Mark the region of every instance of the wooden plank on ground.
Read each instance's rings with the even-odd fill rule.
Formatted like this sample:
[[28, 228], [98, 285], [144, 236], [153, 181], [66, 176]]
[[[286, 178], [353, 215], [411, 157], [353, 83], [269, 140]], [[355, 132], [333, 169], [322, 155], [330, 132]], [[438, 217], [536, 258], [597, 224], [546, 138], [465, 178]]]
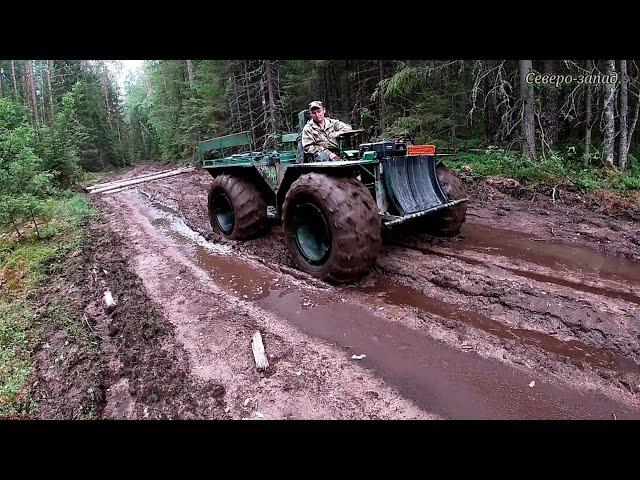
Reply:
[[256, 331], [253, 336], [252, 341], [252, 349], [254, 358], [256, 365], [257, 371], [262, 371], [268, 368], [269, 364], [265, 352], [262, 337], [259, 331]]
[[115, 310], [117, 304], [109, 290], [105, 290], [103, 298], [103, 303], [105, 311], [109, 314]]

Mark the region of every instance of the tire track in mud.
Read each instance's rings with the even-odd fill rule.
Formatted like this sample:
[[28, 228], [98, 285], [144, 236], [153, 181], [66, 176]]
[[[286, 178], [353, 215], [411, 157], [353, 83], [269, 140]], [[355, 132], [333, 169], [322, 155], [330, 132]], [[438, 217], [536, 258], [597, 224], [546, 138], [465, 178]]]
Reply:
[[469, 212], [467, 221], [479, 224], [486, 228], [512, 231], [530, 238], [534, 231], [537, 238], [570, 246], [581, 246], [614, 258], [626, 258], [640, 262], [640, 238], [637, 221], [592, 212], [576, 206], [572, 207], [560, 204], [518, 201], [503, 197], [492, 200], [473, 200], [474, 211]]
[[[267, 269], [249, 265], [246, 260], [205, 253], [204, 245], [198, 245], [194, 259], [218, 284], [232, 294], [254, 302], [289, 322], [313, 337], [318, 337], [341, 348], [356, 352], [370, 352], [361, 364], [371, 369], [424, 409], [452, 418], [607, 418], [613, 410], [621, 417], [628, 415], [634, 416], [633, 410], [622, 407], [601, 396], [595, 395], [586, 400], [561, 387], [539, 380], [537, 389], [532, 391], [528, 384], [533, 372], [524, 375], [499, 362], [457, 351], [397, 322], [390, 322], [349, 301], [342, 302], [336, 307], [336, 293], [349, 295], [349, 289], [330, 289], [324, 291], [297, 284], [292, 291], [291, 280]], [[167, 220], [151, 219], [155, 224], [178, 245], [187, 246], [191, 240], [188, 235], [167, 229]], [[364, 289], [360, 293], [371, 293]], [[161, 207], [166, 212], [171, 210]]]
[[[120, 229], [129, 239], [135, 252], [133, 261], [149, 295], [160, 305], [167, 320], [175, 326], [176, 338], [188, 353], [192, 376], [201, 381], [214, 381], [224, 384], [225, 413], [234, 418], [439, 418], [421, 410], [357, 364], [342, 360], [331, 346], [313, 342], [270, 313], [242, 299], [250, 293], [258, 294], [247, 286], [240, 290], [237, 269], [232, 268], [221, 283], [213, 282], [209, 276], [184, 254], [194, 248], [206, 249], [202, 261], [227, 255], [233, 263], [234, 255], [223, 246], [216, 245], [209, 251], [210, 243], [181, 223], [171, 237], [164, 237], [157, 232], [176, 225], [167, 220], [167, 209], [143, 208], [138, 197], [133, 202], [121, 196], [104, 199], [102, 207], [128, 220]], [[261, 330], [271, 365], [265, 374], [256, 373], [249, 341], [256, 328]]]
[[[469, 268], [456, 264], [447, 263], [447, 256], [431, 256], [428, 261], [432, 268], [424, 272], [417, 272], [411, 266], [425, 261], [415, 257], [415, 251], [395, 249], [378, 263], [385, 276], [418, 292], [429, 300], [423, 308], [445, 317], [469, 324], [506, 339], [514, 334], [528, 344], [549, 352], [602, 367], [610, 368], [622, 375], [632, 375], [624, 380], [630, 383], [631, 391], [640, 378], [635, 361], [640, 355], [637, 339], [639, 334], [638, 313], [635, 304], [590, 294], [577, 297], [564, 287], [552, 288], [548, 285], [537, 285], [513, 278], [499, 266], [473, 262]], [[415, 293], [410, 297], [420, 298]]]
[[532, 330], [511, 327], [473, 311], [465, 310], [427, 296], [411, 287], [388, 281], [382, 277], [378, 277], [373, 285], [359, 290], [382, 298], [387, 303], [397, 305], [414, 307], [428, 313], [448, 319], [452, 319], [470, 324], [500, 338], [513, 339], [526, 344], [540, 348], [546, 352], [563, 355], [567, 357], [586, 362], [596, 366], [607, 368], [623, 373], [640, 374], [640, 366], [630, 359], [617, 355], [606, 349], [595, 348], [578, 341], [572, 340], [564, 341], [547, 334]]
[[564, 269], [620, 282], [630, 282], [640, 286], [640, 262], [608, 256], [581, 245], [569, 245], [565, 243], [537, 237], [533, 235], [494, 227], [488, 228], [475, 223], [466, 223], [461, 230], [462, 240], [450, 245], [452, 251], [470, 250], [490, 253], [520, 260], [555, 269]]
[[[556, 239], [549, 236], [544, 241], [534, 240], [525, 232], [515, 232], [516, 241], [504, 242], [515, 258], [498, 254], [502, 242], [485, 242], [475, 248], [455, 248], [466, 239], [449, 241], [412, 239], [421, 248], [435, 248], [439, 254], [428, 258], [410, 257], [415, 248], [385, 249], [379, 260], [378, 270], [385, 282], [411, 286], [423, 295], [446, 306], [438, 304], [442, 315], [414, 305], [395, 305], [399, 317], [392, 320], [408, 325], [458, 348], [471, 345], [482, 355], [512, 363], [523, 364], [585, 391], [594, 389], [635, 404], [637, 399], [633, 394], [640, 384], [634, 374], [630, 356], [638, 359], [638, 319], [635, 299], [637, 291], [621, 282], [634, 273], [626, 269], [604, 278], [593, 274], [597, 266], [587, 262], [585, 268], [566, 255], [566, 247], [573, 248], [574, 243], [556, 246], [555, 258], [543, 258], [537, 263], [529, 263], [532, 256], [526, 247], [538, 246], [542, 249]], [[201, 172], [193, 177], [149, 183], [144, 187], [151, 199], [166, 202], [180, 210], [187, 224], [208, 239], [220, 242], [210, 231], [206, 221], [206, 189], [208, 173]], [[257, 260], [279, 274], [291, 272], [284, 266], [291, 263], [283, 244], [279, 227], [275, 226], [274, 231], [261, 239], [246, 243], [222, 242], [242, 257]], [[359, 294], [353, 291], [340, 293], [351, 300], [359, 296], [359, 302], [393, 310], [393, 300], [379, 298], [380, 291], [366, 291], [379, 275], [374, 273], [358, 287], [366, 290]], [[490, 321], [484, 330], [457, 311], [446, 310], [452, 306], [465, 305], [459, 310], [481, 314]], [[555, 282], [559, 260], [569, 264], [562, 272], [563, 277]], [[569, 229], [574, 220], [568, 219], [565, 226], [556, 229]], [[437, 255], [448, 257], [446, 262], [437, 262]], [[600, 239], [610, 233], [601, 229]], [[599, 253], [585, 248], [583, 254]], [[626, 228], [613, 225], [615, 231]], [[549, 220], [540, 214], [542, 223]], [[428, 274], [435, 269], [440, 275]], [[625, 245], [624, 252], [633, 248]], [[530, 244], [518, 243], [519, 239]], [[251, 295], [245, 291], [241, 295]]]
[[[589, 285], [588, 280], [583, 279], [582, 283], [575, 281], [571, 281], [557, 276], [506, 266], [499, 263], [494, 256], [492, 266], [497, 266], [515, 275], [540, 282], [563, 286], [576, 290], [604, 296], [616, 299], [620, 299], [640, 305], [640, 296], [632, 292], [627, 292], [611, 288], [606, 288]], [[451, 252], [447, 252], [401, 242], [392, 242], [391, 244], [403, 248], [419, 251], [427, 255], [432, 255], [461, 261], [470, 265], [490, 267], [489, 260], [484, 261], [466, 256], [462, 254]]]
[[[558, 244], [549, 252], [532, 238], [518, 239], [523, 248], [517, 249], [511, 242], [505, 245], [497, 241], [492, 248], [488, 242], [471, 242], [466, 239], [453, 245], [424, 247], [415, 241], [408, 243], [406, 238], [393, 243], [403, 248], [390, 254], [410, 255], [411, 250], [427, 255], [424, 259], [439, 269], [448, 264], [455, 268], [455, 274], [425, 275], [417, 274], [425, 288], [436, 286], [455, 291], [465, 297], [458, 302], [484, 303], [478, 307], [487, 309], [489, 304], [500, 305], [518, 316], [518, 311], [531, 317], [525, 320], [538, 326], [565, 324], [577, 338], [598, 347], [610, 348], [620, 354], [631, 357], [637, 361], [640, 357], [638, 342], [640, 338], [640, 318], [637, 306], [640, 302], [640, 263], [606, 256], [580, 247]], [[401, 266], [408, 262], [388, 262], [392, 275], [406, 275]], [[587, 255], [589, 262], [579, 263], [579, 255]], [[595, 273], [605, 276], [608, 280], [599, 280]], [[580, 264], [580, 272], [570, 268]], [[478, 247], [483, 253], [475, 253]], [[466, 241], [469, 248], [463, 249]], [[517, 275], [512, 280], [510, 274]], [[555, 269], [548, 268], [551, 263]]]

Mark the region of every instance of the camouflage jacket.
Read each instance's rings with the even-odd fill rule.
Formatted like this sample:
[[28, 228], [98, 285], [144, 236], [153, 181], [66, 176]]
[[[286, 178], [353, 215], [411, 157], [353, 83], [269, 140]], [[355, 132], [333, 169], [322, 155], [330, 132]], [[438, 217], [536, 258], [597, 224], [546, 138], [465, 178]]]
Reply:
[[325, 117], [325, 129], [320, 128], [312, 119], [308, 121], [302, 131], [302, 145], [304, 152], [311, 155], [315, 155], [327, 150], [333, 150], [337, 151], [340, 147], [336, 137], [339, 133], [352, 130], [351, 126], [343, 122]]

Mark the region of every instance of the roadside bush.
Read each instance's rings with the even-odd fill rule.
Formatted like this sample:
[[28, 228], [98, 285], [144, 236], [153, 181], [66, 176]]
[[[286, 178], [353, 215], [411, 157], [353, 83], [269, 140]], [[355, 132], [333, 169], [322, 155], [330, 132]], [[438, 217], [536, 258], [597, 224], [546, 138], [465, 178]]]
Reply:
[[464, 152], [459, 153], [453, 157], [446, 157], [446, 162], [454, 168], [459, 169], [464, 166], [468, 168], [472, 177], [479, 178], [495, 175], [502, 175], [515, 179], [524, 184], [544, 183], [557, 184], [568, 183], [579, 189], [590, 191], [603, 188], [622, 192], [640, 189], [640, 166], [634, 156], [630, 156], [627, 172], [620, 172], [601, 168], [597, 165], [589, 166], [584, 166], [581, 160], [574, 160], [568, 159], [558, 152], [548, 152], [545, 158], [541, 158], [535, 163], [526, 157], [511, 153], [498, 152], [487, 149], [484, 153]]

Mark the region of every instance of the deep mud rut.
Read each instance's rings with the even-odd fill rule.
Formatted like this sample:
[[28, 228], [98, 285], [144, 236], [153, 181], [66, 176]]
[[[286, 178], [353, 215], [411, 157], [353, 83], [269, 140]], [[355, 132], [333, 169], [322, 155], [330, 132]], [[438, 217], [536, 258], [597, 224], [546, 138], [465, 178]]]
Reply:
[[[93, 197], [104, 213], [105, 225], [124, 241], [121, 254], [140, 281], [145, 296], [172, 329], [162, 348], [183, 361], [185, 373], [198, 388], [192, 396], [205, 395], [202, 385], [219, 385], [217, 406], [195, 412], [186, 407], [169, 415], [220, 418], [446, 418], [605, 419], [640, 418], [640, 243], [637, 223], [555, 203], [542, 204], [505, 197], [492, 201], [472, 198], [461, 235], [450, 240], [399, 232], [384, 235], [383, 248], [374, 271], [356, 285], [333, 287], [295, 270], [283, 242], [281, 226], [273, 219], [270, 234], [249, 242], [226, 241], [213, 234], [206, 216], [206, 191], [211, 180], [207, 172], [198, 172], [149, 182], [121, 192]], [[127, 408], [118, 408], [118, 386], [130, 380], [114, 374], [107, 392], [104, 418], [139, 418], [141, 409], [136, 395], [127, 395]], [[260, 329], [271, 366], [264, 374], [256, 372], [251, 352], [251, 335]], [[161, 166], [145, 166], [125, 175], [137, 175]], [[116, 298], [129, 293], [115, 289]]]

